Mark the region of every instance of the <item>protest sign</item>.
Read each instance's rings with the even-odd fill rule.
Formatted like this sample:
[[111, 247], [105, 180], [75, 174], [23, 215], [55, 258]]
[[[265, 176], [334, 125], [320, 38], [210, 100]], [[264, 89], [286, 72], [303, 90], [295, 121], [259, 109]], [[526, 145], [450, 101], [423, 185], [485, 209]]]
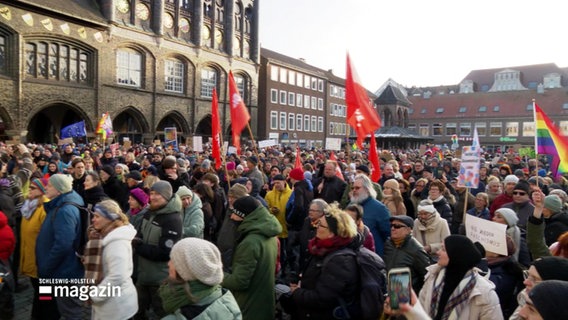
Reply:
[[474, 242], [479, 242], [484, 246], [485, 250], [502, 255], [507, 256], [506, 231], [507, 225], [480, 218], [467, 214], [465, 220], [466, 236]]
[[325, 147], [326, 150], [330, 150], [337, 151], [341, 150], [341, 138], [326, 138], [326, 142]]
[[199, 152], [203, 152], [203, 145], [202, 136], [194, 136], [193, 139], [193, 151]]
[[261, 140], [263, 141], [258, 141], [258, 144], [259, 148], [264, 148], [272, 146], [278, 145], [278, 144], [277, 140]]

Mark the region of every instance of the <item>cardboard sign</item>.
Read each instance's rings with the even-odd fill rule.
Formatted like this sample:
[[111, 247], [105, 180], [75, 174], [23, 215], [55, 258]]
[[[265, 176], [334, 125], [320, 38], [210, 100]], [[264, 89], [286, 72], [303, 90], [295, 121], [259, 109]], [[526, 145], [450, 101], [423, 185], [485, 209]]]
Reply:
[[485, 250], [502, 255], [507, 256], [506, 231], [507, 225], [487, 220], [466, 214], [465, 219], [466, 236], [474, 242], [479, 242], [484, 246]]
[[326, 150], [330, 150], [339, 151], [341, 150], [341, 138], [326, 138], [325, 147]]
[[[73, 143], [73, 138], [66, 138], [64, 139], [59, 139], [58, 141], [58, 145], [70, 144]], [[20, 143], [20, 141], [16, 142], [19, 143]]]
[[199, 152], [203, 152], [203, 145], [202, 136], [194, 136], [193, 139], [193, 151]]
[[130, 149], [132, 145], [132, 142], [129, 140], [125, 140], [123, 144], [123, 145], [125, 149], [126, 150]]
[[258, 144], [259, 148], [264, 148], [272, 146], [278, 145], [278, 142], [275, 140], [261, 140], [263, 141], [258, 141]]
[[232, 146], [229, 146], [228, 149], [228, 154], [237, 154], [237, 150], [236, 147]]

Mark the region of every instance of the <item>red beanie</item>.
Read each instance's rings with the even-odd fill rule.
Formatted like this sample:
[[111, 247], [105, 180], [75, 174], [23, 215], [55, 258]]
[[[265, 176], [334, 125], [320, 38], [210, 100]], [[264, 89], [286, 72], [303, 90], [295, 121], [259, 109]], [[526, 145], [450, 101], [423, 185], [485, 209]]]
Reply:
[[295, 180], [300, 180], [298, 181], [304, 180], [304, 173], [302, 169], [300, 168], [296, 168], [292, 170], [291, 170], [289, 174], [290, 177]]

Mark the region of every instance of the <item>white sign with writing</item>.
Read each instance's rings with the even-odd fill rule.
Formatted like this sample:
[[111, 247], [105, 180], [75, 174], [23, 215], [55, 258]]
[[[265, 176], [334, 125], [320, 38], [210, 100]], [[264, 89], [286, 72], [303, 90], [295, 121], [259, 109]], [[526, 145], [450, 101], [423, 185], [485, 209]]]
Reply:
[[485, 250], [502, 255], [507, 256], [506, 231], [507, 225], [480, 218], [467, 214], [465, 218], [466, 236], [474, 242], [479, 242], [484, 246]]
[[236, 147], [232, 146], [229, 146], [228, 149], [228, 154], [237, 154], [237, 150]]
[[194, 136], [193, 139], [193, 150], [197, 152], [203, 152], [203, 145], [202, 136]]
[[272, 146], [278, 145], [278, 144], [277, 140], [261, 140], [263, 141], [258, 141], [258, 144], [259, 148], [264, 148]]
[[326, 142], [325, 147], [326, 150], [332, 150], [337, 151], [341, 150], [341, 138], [326, 138]]

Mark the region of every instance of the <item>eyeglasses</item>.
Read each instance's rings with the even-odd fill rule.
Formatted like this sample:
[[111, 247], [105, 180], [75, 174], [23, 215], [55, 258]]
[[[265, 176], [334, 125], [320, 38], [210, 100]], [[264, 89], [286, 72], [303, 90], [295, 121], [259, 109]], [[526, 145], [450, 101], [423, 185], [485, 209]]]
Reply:
[[524, 280], [529, 280], [531, 283], [536, 284], [542, 282], [542, 280], [539, 280], [534, 277], [535, 276], [530, 275], [529, 271], [527, 270], [523, 270], [523, 276]]
[[524, 192], [515, 191], [511, 194], [516, 195], [518, 195], [523, 196], [527, 194], [528, 193]]
[[328, 229], [330, 228], [327, 226], [322, 225], [321, 222], [322, 221], [318, 221], [316, 225], [317, 228], [321, 228]]
[[391, 223], [391, 228], [398, 229], [407, 227], [406, 225], [392, 224]]
[[322, 210], [314, 209], [310, 209], [307, 211], [312, 212], [324, 212]]

